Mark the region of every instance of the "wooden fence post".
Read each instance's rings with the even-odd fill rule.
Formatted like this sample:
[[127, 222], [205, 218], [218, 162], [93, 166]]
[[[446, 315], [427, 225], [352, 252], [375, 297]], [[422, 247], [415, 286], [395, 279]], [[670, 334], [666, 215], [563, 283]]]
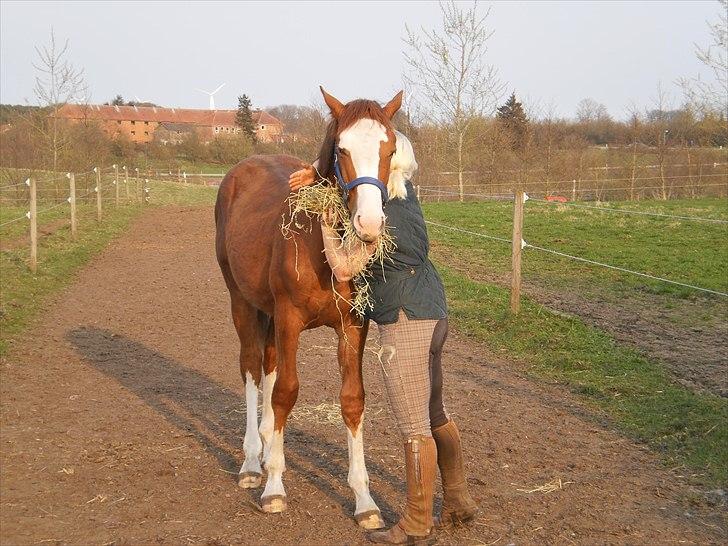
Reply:
[[96, 174], [96, 189], [95, 187], [96, 194], [97, 216], [97, 221], [100, 222], [102, 221], [102, 207], [101, 184], [101, 170], [97, 167], [93, 167]]
[[149, 200], [148, 196], [149, 192], [148, 184], [149, 180], [145, 178], [142, 193], [142, 204], [147, 205], [149, 201]]
[[135, 184], [134, 193], [137, 194], [139, 190], [140, 185], [139, 176], [139, 168], [135, 168]]
[[75, 240], [77, 239], [77, 227], [76, 204], [76, 196], [75, 177], [74, 173], [68, 173], [69, 183], [69, 196], [68, 200], [70, 205], [70, 223], [72, 239]]
[[128, 169], [126, 165], [122, 167], [124, 171], [125, 185], [125, 195], [128, 202], [129, 194], [129, 182]]
[[177, 179], [178, 183], [182, 181], [181, 178], [181, 170], [179, 167], [177, 170]]
[[118, 165], [114, 164], [113, 166], [115, 175], [115, 182], [114, 180], [115, 188], [115, 205], [118, 209], [120, 203], [119, 186], [119, 172]]
[[572, 201], [576, 201], [576, 181], [574, 178], [572, 181]]
[[416, 186], [416, 190], [417, 200], [421, 202], [420, 190], [420, 186], [418, 183]]
[[519, 313], [520, 309], [521, 273], [521, 259], [523, 235], [523, 215], [525, 195], [522, 190], [517, 190], [514, 196], [513, 231], [512, 238], [512, 261], [511, 284], [511, 292], [510, 301], [511, 311], [514, 315]]
[[37, 194], [36, 181], [34, 178], [30, 178], [25, 182], [29, 185], [30, 191], [30, 209], [29, 213], [30, 225], [30, 268], [33, 273], [36, 273], [37, 269]]

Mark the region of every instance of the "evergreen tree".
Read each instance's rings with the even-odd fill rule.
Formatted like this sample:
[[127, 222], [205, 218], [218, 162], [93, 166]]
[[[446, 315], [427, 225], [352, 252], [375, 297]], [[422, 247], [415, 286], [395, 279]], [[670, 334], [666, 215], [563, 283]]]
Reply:
[[123, 97], [119, 94], [111, 101], [111, 103], [109, 104], [116, 106], [121, 106], [125, 104]]
[[256, 141], [256, 137], [251, 108], [252, 103], [249, 97], [245, 94], [238, 97], [238, 107], [236, 117], [236, 124], [242, 129], [243, 133], [254, 142]]
[[528, 120], [524, 110], [522, 104], [516, 100], [515, 92], [514, 91], [504, 105], [498, 108], [497, 114], [497, 118], [500, 122], [508, 131], [511, 135], [512, 139], [512, 148], [515, 150], [523, 150], [527, 141], [528, 129]]

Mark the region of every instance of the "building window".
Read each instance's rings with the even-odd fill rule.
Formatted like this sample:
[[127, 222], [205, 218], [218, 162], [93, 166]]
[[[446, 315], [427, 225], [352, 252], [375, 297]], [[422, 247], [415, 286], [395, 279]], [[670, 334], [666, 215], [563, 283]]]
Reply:
[[264, 130], [265, 129], [265, 125], [261, 125], [260, 128], [260, 129]]
[[146, 131], [143, 133], [147, 136], [150, 134], [148, 133], [150, 132]]
[[133, 136], [137, 133], [135, 131], [131, 131], [131, 135]]
[[214, 131], [215, 133], [219, 133], [220, 131], [220, 127], [218, 126], [216, 126]]
[[120, 121], [119, 119], [117, 122], [118, 125], [121, 125], [122, 123], [121, 119]]
[[144, 124], [147, 125], [150, 123], [147, 121], [145, 121]]
[[131, 122], [132, 125], [135, 125], [135, 121], [133, 119]]

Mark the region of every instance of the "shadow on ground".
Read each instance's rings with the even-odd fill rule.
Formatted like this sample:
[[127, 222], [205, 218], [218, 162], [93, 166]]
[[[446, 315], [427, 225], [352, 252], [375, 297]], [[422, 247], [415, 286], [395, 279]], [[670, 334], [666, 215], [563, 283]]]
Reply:
[[[89, 327], [82, 327], [69, 332], [66, 337], [84, 359], [102, 373], [115, 380], [142, 400], [178, 429], [193, 438], [205, 449], [216, 457], [221, 467], [235, 480], [242, 460], [241, 426], [244, 421], [243, 405], [239, 395], [202, 374], [135, 341], [107, 330]], [[344, 514], [351, 515], [354, 509], [353, 495], [346, 485], [348, 453], [345, 448], [289, 422], [286, 428], [286, 466], [340, 506]], [[395, 476], [382, 466], [368, 460], [367, 467], [372, 478], [398, 489], [404, 489], [402, 478]], [[396, 515], [393, 508], [373, 490], [372, 495], [386, 518], [393, 519]], [[255, 502], [259, 493], [251, 490], [251, 501]], [[343, 494], [341, 484], [346, 486]]]

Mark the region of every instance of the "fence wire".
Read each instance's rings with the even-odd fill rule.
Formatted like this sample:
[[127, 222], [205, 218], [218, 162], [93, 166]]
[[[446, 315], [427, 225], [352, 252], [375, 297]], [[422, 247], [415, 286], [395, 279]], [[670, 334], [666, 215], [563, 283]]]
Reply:
[[684, 216], [661, 213], [657, 213], [644, 211], [637, 211], [619, 208], [585, 205], [572, 202], [565, 202], [549, 201], [544, 199], [540, 199], [529, 196], [528, 200], [540, 203], [544, 203], [550, 205], [596, 210], [603, 212], [609, 212], [621, 214], [629, 214], [676, 219], [707, 222], [724, 224], [728, 224], [728, 220], [715, 219], [695, 216]]
[[523, 248], [533, 248], [533, 249], [567, 258], [578, 261], [622, 272], [628, 273], [642, 277], [696, 290], [721, 296], [728, 297], [728, 293], [713, 290], [669, 279], [648, 274], [609, 264], [604, 263], [565, 253], [551, 249], [530, 244], [524, 241]]
[[[524, 185], [571, 184], [575, 182], [579, 184], [594, 182], [601, 183], [634, 181], [636, 182], [648, 180], [660, 180], [689, 179], [693, 176], [703, 178], [722, 177], [728, 180], [728, 173], [709, 173], [698, 175], [688, 175], [690, 174], [646, 177], [603, 178], [581, 179], [576, 178], [557, 180], [540, 180], [527, 182], [514, 180], [506, 182], [502, 182], [490, 183], [486, 182], [480, 183], [471, 183], [463, 184], [463, 187], [475, 187], [484, 185], [491, 186], [502, 186], [511, 187], [515, 185]], [[449, 184], [450, 187], [460, 187], [456, 184]], [[438, 186], [427, 185], [427, 187], [436, 187]]]
[[[728, 297], [728, 293], [718, 291], [649, 274], [614, 265], [604, 263], [569, 254], [548, 248], [530, 244], [524, 240], [522, 243], [522, 248], [531, 248], [543, 252], [548, 253], [577, 261], [626, 273], [691, 289], [724, 297]], [[428, 224], [458, 232], [505, 243], [512, 244], [512, 240], [483, 233], [468, 230], [427, 220], [425, 220]]]

